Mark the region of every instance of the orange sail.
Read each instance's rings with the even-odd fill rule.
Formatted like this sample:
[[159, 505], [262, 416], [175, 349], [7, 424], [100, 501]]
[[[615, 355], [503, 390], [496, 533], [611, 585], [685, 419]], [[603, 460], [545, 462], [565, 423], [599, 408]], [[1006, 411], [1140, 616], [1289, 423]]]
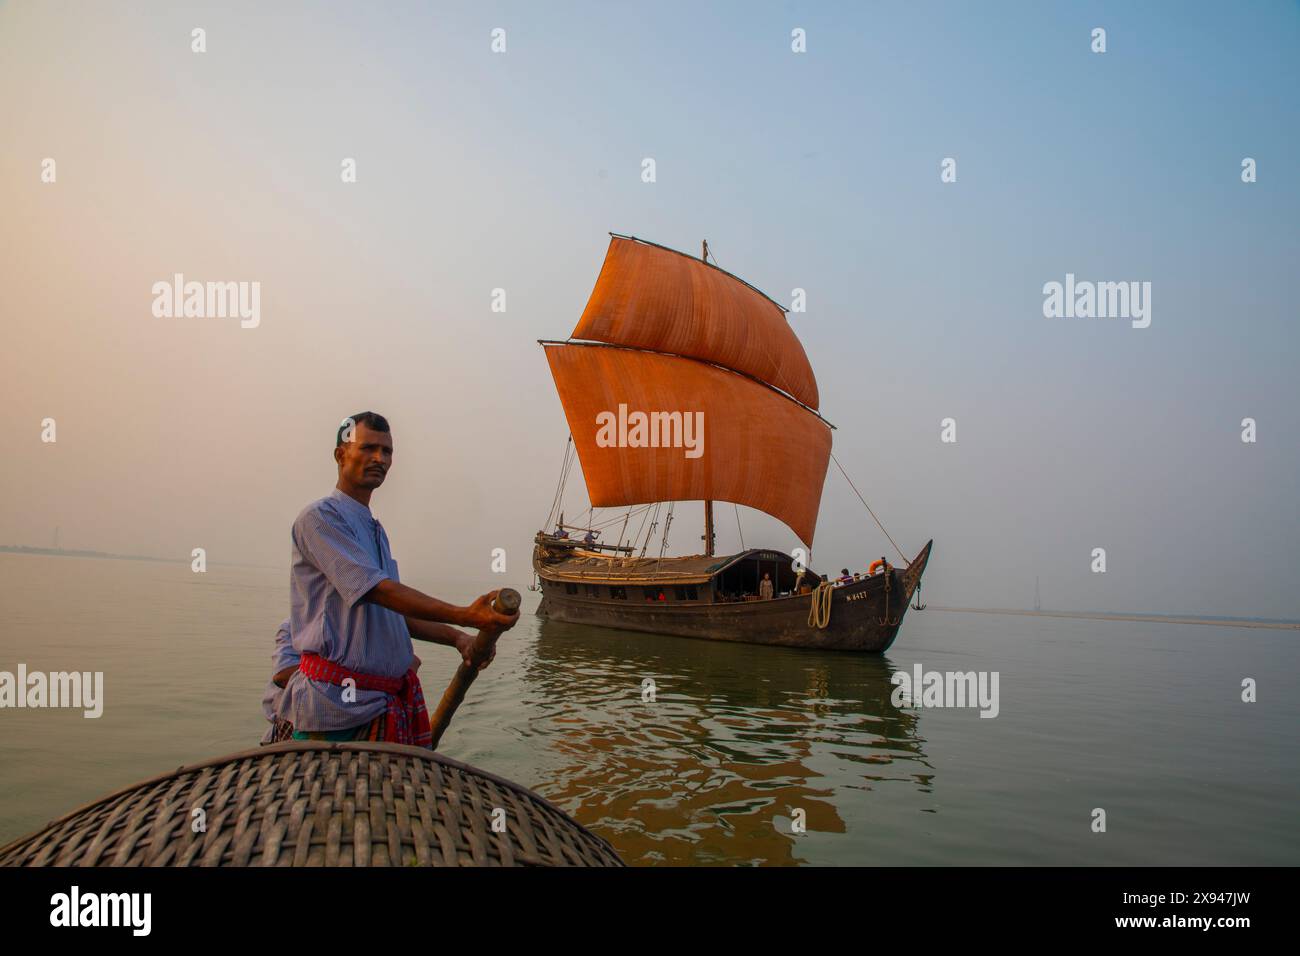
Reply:
[[812, 409], [818, 408], [819, 399], [816, 381], [804, 349], [792, 331], [780, 306], [741, 280], [700, 260], [659, 246], [617, 236], [612, 239], [596, 285], [571, 337], [695, 358], [748, 375], [789, 394]]
[[778, 392], [743, 376], [694, 359], [605, 345], [547, 344], [545, 350], [581, 464], [593, 508], [679, 500], [724, 500], [758, 509], [786, 523], [806, 545], [812, 544], [831, 445], [830, 426], [812, 412]]

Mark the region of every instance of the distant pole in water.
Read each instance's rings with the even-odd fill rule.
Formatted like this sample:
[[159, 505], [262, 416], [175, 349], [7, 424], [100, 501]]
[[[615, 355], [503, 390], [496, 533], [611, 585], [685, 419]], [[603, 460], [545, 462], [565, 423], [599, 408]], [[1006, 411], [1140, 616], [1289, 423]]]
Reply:
[[[714, 542], [715, 538], [713, 500], [704, 500], [704, 516], [705, 528], [704, 533], [705, 555], [711, 557], [715, 554]], [[707, 264], [709, 253], [707, 239], [702, 242], [702, 260]]]
[[1035, 594], [1034, 611], [1041, 611], [1041, 605], [1039, 593], [1039, 580], [1036, 575], [1035, 584]]

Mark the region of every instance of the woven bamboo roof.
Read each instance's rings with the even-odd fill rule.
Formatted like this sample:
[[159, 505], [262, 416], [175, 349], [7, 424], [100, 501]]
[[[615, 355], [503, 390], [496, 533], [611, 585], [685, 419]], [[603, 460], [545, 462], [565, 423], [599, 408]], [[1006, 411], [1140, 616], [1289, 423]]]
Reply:
[[[176, 770], [101, 798], [0, 849], [0, 866], [623, 866], [611, 846], [544, 799], [521, 786], [425, 749], [393, 744], [293, 741], [228, 755]], [[196, 832], [194, 810], [202, 809], [205, 828]], [[504, 824], [504, 832], [494, 832], [494, 819]]]

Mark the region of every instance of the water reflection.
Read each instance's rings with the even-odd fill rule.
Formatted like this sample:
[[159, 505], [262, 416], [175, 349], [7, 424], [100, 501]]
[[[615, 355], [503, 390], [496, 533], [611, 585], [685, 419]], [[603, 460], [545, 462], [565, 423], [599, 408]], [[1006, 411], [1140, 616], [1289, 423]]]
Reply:
[[[904, 783], [928, 793], [932, 776], [918, 732], [918, 716], [890, 704], [892, 667], [887, 658], [700, 641], [541, 621], [535, 648], [523, 672], [527, 709], [534, 717], [529, 733], [546, 741], [555, 768], [537, 790], [611, 841], [629, 863], [805, 863], [791, 829], [791, 808], [803, 808], [808, 831], [843, 834], [847, 827], [841, 814], [850, 801], [868, 801], [876, 787]], [[643, 680], [654, 681], [654, 702], [643, 700]]]

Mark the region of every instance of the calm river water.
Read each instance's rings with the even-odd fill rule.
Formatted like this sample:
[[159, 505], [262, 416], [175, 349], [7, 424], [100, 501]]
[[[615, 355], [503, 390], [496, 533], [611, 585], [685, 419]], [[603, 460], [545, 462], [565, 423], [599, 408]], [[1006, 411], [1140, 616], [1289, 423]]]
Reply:
[[[632, 864], [1300, 864], [1300, 743], [1300, 633], [1285, 631], [911, 611], [894, 648], [884, 657], [841, 655], [696, 641], [540, 622], [532, 614], [537, 596], [525, 591], [525, 616], [501, 642], [497, 660], [476, 682], [442, 744], [444, 753], [533, 788], [603, 836]], [[188, 564], [0, 554], [0, 669], [103, 671], [106, 708], [98, 720], [68, 710], [0, 710], [0, 842], [6, 842], [95, 797], [186, 763], [255, 746], [265, 727], [258, 704], [270, 667], [268, 652], [287, 603], [287, 571], [224, 567], [195, 575]], [[976, 710], [898, 709], [892, 704], [890, 674], [919, 662], [929, 671], [999, 671], [1000, 714], [983, 720]], [[426, 695], [435, 701], [457, 664], [451, 650], [418, 644]], [[501, 583], [484, 580], [438, 594], [460, 602]], [[1241, 702], [1241, 680], [1259, 681], [1258, 703]], [[1092, 810], [1106, 810], [1107, 832], [1091, 832]], [[641, 699], [645, 679], [655, 681], [655, 701]], [[795, 815], [806, 820], [806, 833], [791, 832]]]

